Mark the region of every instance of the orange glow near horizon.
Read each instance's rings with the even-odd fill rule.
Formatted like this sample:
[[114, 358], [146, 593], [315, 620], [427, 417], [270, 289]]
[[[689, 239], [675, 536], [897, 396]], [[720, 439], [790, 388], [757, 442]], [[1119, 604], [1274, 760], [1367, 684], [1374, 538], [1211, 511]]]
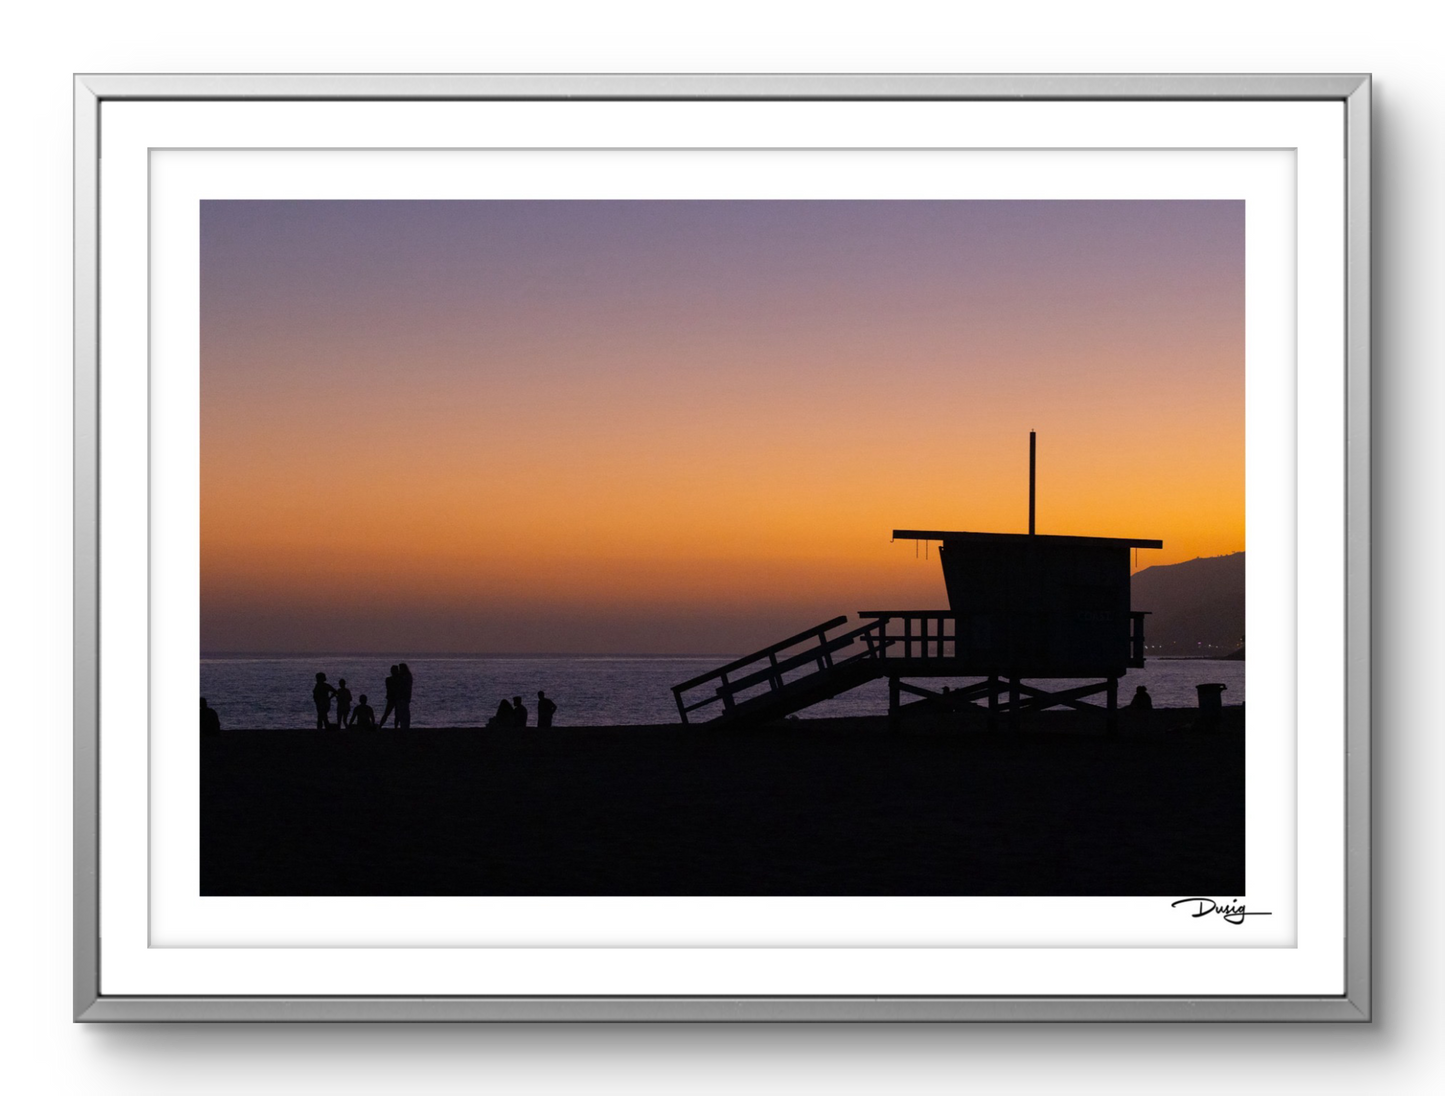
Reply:
[[[202, 217], [202, 644], [204, 650], [630, 651], [727, 652], [857, 609], [944, 606], [936, 552], [888, 538], [894, 527], [1026, 532], [1028, 430], [1039, 432], [1038, 532], [1163, 539], [1163, 550], [1139, 552], [1140, 567], [1244, 550], [1243, 204], [1237, 203], [1039, 203], [1040, 219], [1023, 203], [552, 203], [207, 203]], [[956, 231], [957, 245], [939, 247], [936, 231]]]

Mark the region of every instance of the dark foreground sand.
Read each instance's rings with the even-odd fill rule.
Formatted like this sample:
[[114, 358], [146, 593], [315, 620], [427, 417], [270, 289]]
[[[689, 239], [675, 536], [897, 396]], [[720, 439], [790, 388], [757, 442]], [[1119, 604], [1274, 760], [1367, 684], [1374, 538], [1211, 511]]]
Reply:
[[1235, 895], [1245, 891], [1243, 711], [1226, 708], [1223, 728], [1212, 735], [1189, 730], [1194, 711], [1156, 711], [1144, 726], [1126, 717], [1120, 735], [1101, 734], [1097, 717], [1045, 712], [1017, 731], [921, 722], [890, 733], [885, 719], [805, 720], [747, 733], [681, 726], [498, 731], [470, 729], [358, 732], [232, 731], [201, 741], [201, 892], [205, 895]]

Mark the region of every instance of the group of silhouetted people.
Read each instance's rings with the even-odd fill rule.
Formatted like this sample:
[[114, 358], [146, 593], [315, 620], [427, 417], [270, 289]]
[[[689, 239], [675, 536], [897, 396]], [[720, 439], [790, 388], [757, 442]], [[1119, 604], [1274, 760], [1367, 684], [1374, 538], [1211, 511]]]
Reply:
[[[411, 726], [412, 673], [405, 662], [393, 666], [385, 682], [385, 707], [379, 721], [365, 694], [361, 694], [355, 706], [345, 678], [339, 678], [336, 686], [332, 686], [323, 672], [316, 673], [312, 696], [317, 715], [317, 730], [346, 728], [373, 729], [385, 726], [388, 717], [394, 715], [394, 727], [405, 730]], [[528, 726], [529, 712], [518, 695], [510, 701], [503, 699], [496, 713], [487, 723], [488, 728], [524, 728]], [[537, 693], [537, 728], [551, 728], [557, 705], [540, 689]], [[208, 705], [206, 698], [200, 698], [200, 729], [203, 734], [220, 733], [221, 727], [218, 713]], [[334, 699], [336, 707], [336, 722], [331, 721], [331, 705]]]
[[[497, 712], [487, 723], [487, 728], [524, 728], [528, 725], [529, 713], [520, 696], [515, 696], [510, 703], [505, 698], [500, 702]], [[543, 729], [550, 728], [558, 706], [540, 690], [536, 693], [538, 698], [537, 713], [537, 726]]]
[[[317, 729], [352, 727], [360, 729], [372, 729], [385, 726], [387, 718], [394, 713], [394, 727], [405, 730], [410, 728], [412, 689], [412, 673], [405, 662], [392, 666], [385, 682], [386, 705], [378, 721], [365, 693], [353, 709], [352, 696], [344, 678], [339, 678], [336, 688], [328, 684], [325, 673], [317, 672], [312, 694], [317, 714]], [[330, 720], [330, 707], [333, 697], [336, 703], [337, 717], [334, 725]]]

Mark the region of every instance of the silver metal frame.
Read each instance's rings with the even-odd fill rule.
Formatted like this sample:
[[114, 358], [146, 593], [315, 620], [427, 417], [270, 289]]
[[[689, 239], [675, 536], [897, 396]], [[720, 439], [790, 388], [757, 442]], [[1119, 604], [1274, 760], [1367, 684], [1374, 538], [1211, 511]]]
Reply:
[[[76, 1021], [514, 1021], [810, 1021], [814, 1022], [1083, 1021], [1369, 1021], [1371, 1014], [1371, 808], [1370, 213], [1371, 83], [1369, 75], [788, 75], [758, 76], [716, 75], [80, 75], [74, 79], [74, 259], [75, 480], [74, 489], [74, 1014]], [[1346, 109], [1347, 250], [1346, 615], [1346, 884], [1345, 991], [1341, 996], [1125, 997], [254, 997], [102, 995], [99, 980], [98, 611], [99, 515], [99, 147], [101, 103], [108, 100], [290, 100], [637, 99], [714, 100], [1333, 100]]]

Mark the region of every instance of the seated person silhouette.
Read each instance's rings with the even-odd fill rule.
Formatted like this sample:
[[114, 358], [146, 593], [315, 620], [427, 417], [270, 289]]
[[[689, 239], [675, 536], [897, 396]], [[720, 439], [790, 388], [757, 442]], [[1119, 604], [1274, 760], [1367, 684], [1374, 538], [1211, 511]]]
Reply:
[[520, 696], [513, 697], [513, 707], [512, 726], [519, 728], [526, 728], [528, 719], [528, 710], [523, 704]]
[[501, 728], [513, 726], [514, 714], [511, 704], [504, 698], [500, 703], [496, 713], [487, 723], [488, 728]]
[[376, 729], [376, 723], [374, 710], [367, 702], [367, 696], [362, 694], [357, 705], [351, 713], [348, 725], [360, 729]]
[[1139, 685], [1128, 707], [1137, 710], [1152, 710], [1153, 706], [1152, 699], [1145, 686]]
[[202, 734], [219, 734], [221, 726], [218, 714], [215, 710], [209, 707], [206, 698], [200, 698], [200, 730]]

